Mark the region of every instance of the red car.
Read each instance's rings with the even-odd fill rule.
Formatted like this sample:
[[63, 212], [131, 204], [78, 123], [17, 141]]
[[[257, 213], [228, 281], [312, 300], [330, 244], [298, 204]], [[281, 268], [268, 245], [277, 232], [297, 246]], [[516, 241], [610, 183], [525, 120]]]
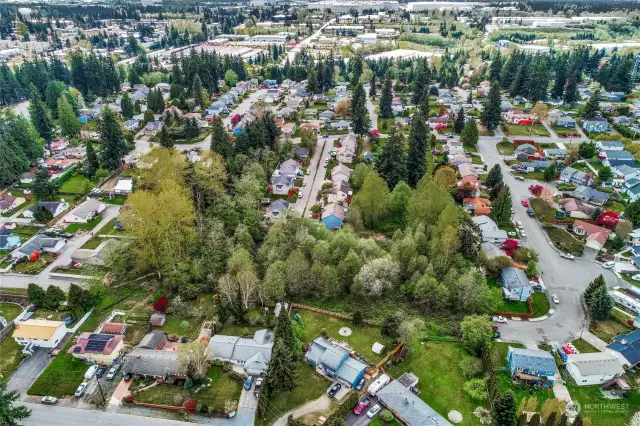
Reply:
[[526, 200], [522, 200], [521, 203], [524, 207], [528, 207], [529, 205], [528, 201]]
[[371, 403], [371, 401], [369, 398], [365, 398], [357, 404], [353, 411], [356, 415], [360, 415]]

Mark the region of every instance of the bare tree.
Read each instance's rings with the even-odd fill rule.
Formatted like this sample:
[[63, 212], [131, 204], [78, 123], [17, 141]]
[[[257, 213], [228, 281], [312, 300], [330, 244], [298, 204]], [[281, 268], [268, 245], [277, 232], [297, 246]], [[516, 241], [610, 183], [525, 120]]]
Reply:
[[178, 356], [177, 361], [179, 366], [186, 371], [189, 377], [200, 380], [205, 379], [207, 376], [209, 366], [205, 352], [207, 343], [203, 341], [194, 341], [180, 346], [178, 350]]

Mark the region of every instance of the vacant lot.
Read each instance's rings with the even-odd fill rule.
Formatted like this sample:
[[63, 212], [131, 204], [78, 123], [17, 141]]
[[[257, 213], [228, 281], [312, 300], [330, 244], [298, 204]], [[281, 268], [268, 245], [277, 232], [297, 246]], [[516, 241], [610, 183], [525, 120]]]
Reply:
[[68, 193], [83, 194], [87, 192], [93, 188], [97, 184], [97, 180], [93, 180], [87, 179], [84, 175], [80, 174], [76, 174], [64, 182], [61, 186], [59, 190], [62, 193]]
[[14, 339], [9, 336], [0, 342], [0, 364], [0, 383], [6, 381], [17, 368], [22, 360], [22, 347]]
[[548, 235], [555, 247], [561, 250], [578, 256], [582, 254], [584, 247], [584, 242], [576, 238], [567, 231], [563, 229], [551, 227], [544, 227]]
[[496, 147], [498, 151], [501, 155], [511, 155], [515, 152], [515, 147], [513, 143], [509, 143], [501, 142], [496, 145]]
[[598, 386], [584, 386], [580, 387], [570, 384], [567, 387], [573, 400], [578, 402], [582, 408], [580, 413], [583, 419], [590, 419], [593, 426], [623, 426], [628, 424], [631, 417], [636, 411], [640, 410], [640, 395], [636, 389], [629, 392], [627, 398], [619, 400], [610, 400], [603, 397]]
[[614, 337], [620, 334], [627, 333], [634, 330], [635, 328], [627, 324], [625, 316], [613, 309], [610, 319], [603, 321], [591, 321], [589, 329], [591, 332], [607, 343], [610, 343]]
[[59, 398], [65, 395], [73, 395], [80, 384], [84, 379], [84, 373], [88, 370], [89, 366], [81, 360], [73, 358], [70, 354], [62, 353], [56, 356], [34, 383], [27, 392], [30, 395], [47, 395]]
[[549, 133], [543, 125], [538, 124], [531, 126], [526, 126], [514, 124], [507, 124], [505, 131], [514, 136], [539, 136], [546, 137], [550, 136]]

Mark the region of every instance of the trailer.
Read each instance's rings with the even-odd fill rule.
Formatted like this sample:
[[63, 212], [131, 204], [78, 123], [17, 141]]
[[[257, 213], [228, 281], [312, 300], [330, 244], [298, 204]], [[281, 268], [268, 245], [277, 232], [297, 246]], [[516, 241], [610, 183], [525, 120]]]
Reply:
[[380, 390], [387, 384], [391, 381], [391, 377], [386, 374], [382, 374], [382, 375], [378, 377], [375, 381], [371, 383], [367, 389], [367, 392], [372, 396], [376, 396], [377, 392]]

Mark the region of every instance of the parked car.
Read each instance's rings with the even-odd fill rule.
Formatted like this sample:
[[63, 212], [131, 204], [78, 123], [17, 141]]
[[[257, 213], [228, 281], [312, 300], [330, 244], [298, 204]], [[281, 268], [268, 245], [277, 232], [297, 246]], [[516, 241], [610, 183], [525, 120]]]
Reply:
[[527, 235], [525, 231], [523, 230], [521, 230], [520, 233], [520, 237], [522, 238], [527, 237]]
[[334, 397], [341, 388], [342, 387], [340, 383], [336, 383], [329, 389], [328, 394], [329, 397]]
[[521, 221], [517, 221], [516, 224], [516, 228], [521, 229], [523, 228], [523, 225]]
[[356, 384], [355, 389], [357, 390], [361, 390], [364, 385], [365, 381], [365, 379], [363, 378]]
[[253, 377], [251, 376], [249, 376], [244, 383], [244, 389], [246, 390], [250, 390], [252, 386], [253, 382]]
[[534, 217], [535, 215], [535, 211], [534, 213], [533, 209], [529, 208], [527, 209], [527, 213], [529, 217]]
[[98, 378], [102, 378], [106, 371], [107, 371], [108, 367], [106, 366], [100, 366], [96, 371], [95, 376]]
[[354, 414], [359, 415], [371, 404], [371, 400], [367, 397], [360, 401], [359, 402], [353, 410]]
[[615, 262], [613, 261], [608, 261], [604, 263], [603, 262], [602, 267], [606, 269], [610, 269], [614, 268], [615, 264]]
[[520, 176], [515, 176], [515, 179], [520, 181], [524, 181], [525, 179], [524, 177]]
[[507, 233], [509, 237], [516, 237], [517, 235], [517, 233], [512, 231], [510, 231]]
[[497, 322], [495, 323], [500, 323], [504, 324], [508, 322], [507, 321], [505, 317], [501, 316], [492, 316], [492, 321]]
[[568, 253], [561, 252], [559, 255], [564, 258], [572, 260], [576, 259], [575, 258], [574, 256]]
[[560, 301], [557, 295], [556, 294], [552, 294], [551, 296], [554, 303], [555, 304], [559, 304], [560, 302]]
[[381, 409], [380, 405], [376, 404], [367, 412], [367, 417], [372, 418], [378, 413]]
[[303, 187], [307, 186], [306, 185], [306, 181], [303, 181], [302, 186]]
[[77, 397], [81, 397], [85, 392], [88, 386], [88, 383], [86, 382], [82, 382], [77, 389], [74, 395]]
[[113, 380], [121, 365], [121, 363], [115, 364], [117, 365], [112, 366], [108, 373], [106, 377], [107, 380]]
[[528, 207], [529, 205], [528, 201], [526, 200], [521, 200], [521, 203], [524, 207]]
[[124, 375], [123, 378], [125, 382], [131, 381], [133, 379], [133, 375], [132, 373], [128, 373]]
[[310, 170], [309, 167], [306, 171], [306, 175], [310, 175]]
[[632, 278], [635, 281], [640, 281], [640, 274], [635, 274], [637, 275], [633, 275]]
[[99, 367], [98, 365], [92, 365], [87, 371], [84, 376], [85, 379], [87, 380], [91, 380], [96, 373]]
[[42, 404], [51, 404], [49, 405], [56, 404], [58, 400], [58, 399], [54, 397], [50, 396], [45, 396], [41, 401]]
[[538, 284], [534, 284], [536, 285], [532, 285], [532, 289], [535, 291], [539, 291], [539, 292], [543, 291], [543, 289], [542, 285]]

